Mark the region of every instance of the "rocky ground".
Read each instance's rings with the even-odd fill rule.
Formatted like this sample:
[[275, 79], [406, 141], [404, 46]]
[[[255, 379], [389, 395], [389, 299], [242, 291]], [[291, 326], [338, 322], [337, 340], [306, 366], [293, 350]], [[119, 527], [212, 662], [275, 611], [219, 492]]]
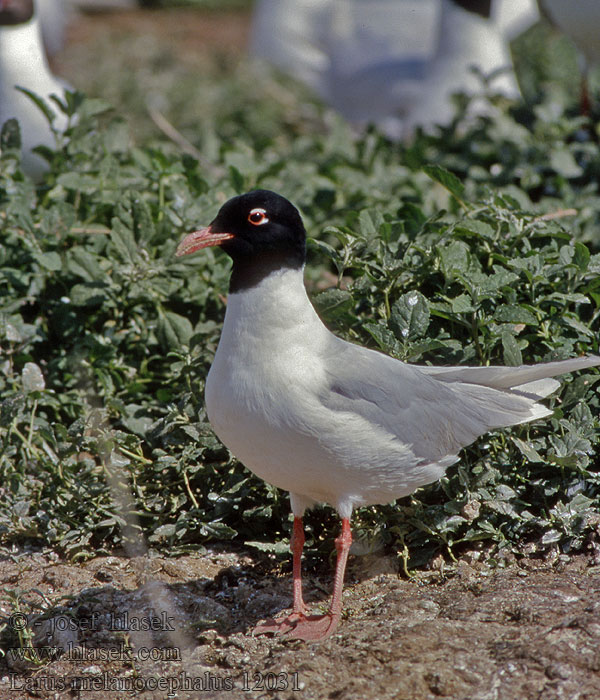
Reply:
[[[310, 643], [252, 636], [251, 629], [262, 618], [276, 613], [291, 604], [290, 577], [267, 555], [221, 549], [178, 558], [101, 556], [80, 564], [64, 562], [54, 555], [22, 552], [0, 563], [1, 612], [8, 624], [1, 636], [6, 655], [0, 663], [0, 697], [7, 700], [35, 697], [45, 700], [143, 698], [337, 698], [347, 700], [368, 697], [426, 699], [512, 700], [595, 699], [600, 697], [600, 570], [581, 557], [560, 559], [552, 565], [530, 558], [501, 569], [492, 569], [473, 560], [461, 562], [450, 571], [422, 572], [408, 581], [394, 572], [394, 559], [373, 556], [352, 558], [347, 582], [344, 619], [337, 633], [325, 642]], [[324, 562], [317, 574], [306, 576], [306, 597], [316, 611], [327, 606], [330, 581], [329, 563]], [[25, 621], [33, 636], [22, 635]]]

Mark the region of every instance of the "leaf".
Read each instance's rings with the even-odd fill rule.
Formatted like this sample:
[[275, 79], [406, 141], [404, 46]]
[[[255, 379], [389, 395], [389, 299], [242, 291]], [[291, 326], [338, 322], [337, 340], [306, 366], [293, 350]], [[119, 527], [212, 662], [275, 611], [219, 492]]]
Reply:
[[473, 312], [475, 308], [472, 303], [472, 300], [470, 296], [466, 294], [462, 294], [450, 300], [451, 309], [453, 313], [468, 313]]
[[505, 304], [497, 308], [494, 314], [494, 318], [497, 322], [506, 323], [534, 325], [537, 326], [539, 323], [537, 316], [530, 310], [522, 306]]
[[82, 278], [87, 282], [95, 282], [105, 279], [106, 275], [101, 266], [99, 257], [98, 257], [82, 247], [76, 247], [71, 251], [67, 261], [67, 268], [74, 274]]
[[590, 272], [600, 276], [600, 253], [592, 255], [589, 259], [588, 268]]
[[183, 346], [188, 344], [193, 333], [193, 329], [192, 325], [188, 319], [176, 313], [169, 311], [161, 311], [159, 315], [157, 332], [160, 341], [165, 349], [179, 349]]
[[0, 132], [0, 152], [5, 152], [9, 150], [15, 150], [17, 151], [21, 149], [21, 132], [19, 123], [16, 118], [11, 118], [5, 121]]
[[132, 198], [131, 206], [132, 210], [134, 231], [136, 240], [146, 241], [152, 238], [155, 232], [155, 227], [151, 212], [147, 202], [139, 195]]
[[541, 455], [530, 445], [526, 442], [514, 436], [510, 437], [519, 450], [530, 462], [535, 463], [540, 463], [544, 461]]
[[139, 257], [138, 245], [131, 230], [125, 226], [120, 219], [113, 217], [111, 224], [111, 229], [110, 238], [123, 262], [134, 264]]
[[504, 364], [511, 366], [518, 366], [523, 364], [522, 354], [517, 341], [513, 334], [509, 331], [506, 330], [502, 332], [501, 338], [503, 349], [503, 354]]
[[411, 202], [404, 202], [398, 214], [398, 216], [404, 224], [405, 229], [409, 234], [414, 235], [420, 232], [427, 220], [427, 217], [422, 208]]
[[66, 95], [67, 99], [67, 105], [70, 111], [77, 106], [78, 101], [80, 105], [80, 113], [83, 118], [88, 118], [100, 115], [113, 110], [113, 106], [108, 102], [106, 100], [94, 97], [86, 97], [83, 99], [82, 93], [74, 93], [67, 91]]
[[59, 175], [57, 179], [57, 183], [66, 189], [78, 192], [83, 192], [87, 194], [91, 194], [98, 191], [98, 180], [95, 176], [74, 172], [66, 172]]
[[449, 347], [449, 343], [443, 342], [439, 340], [430, 338], [427, 338], [421, 341], [416, 341], [412, 343], [405, 354], [404, 360], [413, 362], [418, 360], [423, 354], [437, 350], [446, 349]]
[[466, 206], [463, 199], [464, 193], [464, 186], [460, 180], [455, 175], [439, 165], [423, 165], [423, 171], [432, 179], [440, 184], [446, 189], [464, 206]]
[[149, 541], [154, 542], [159, 542], [162, 540], [169, 540], [173, 538], [176, 534], [177, 528], [176, 524], [165, 524], [156, 528], [148, 537]]
[[471, 253], [468, 245], [462, 241], [458, 240], [454, 240], [444, 245], [437, 246], [437, 251], [439, 256], [443, 274], [447, 280], [453, 280], [457, 274], [465, 275], [469, 271], [471, 260]]
[[320, 293], [313, 300], [318, 312], [326, 319], [332, 321], [341, 317], [351, 310], [353, 303], [353, 299], [351, 293], [345, 290], [333, 288]]
[[562, 147], [555, 147], [550, 152], [550, 165], [559, 174], [567, 178], [572, 178], [579, 177], [582, 173], [582, 168], [577, 163], [572, 153], [566, 146]]
[[482, 285], [482, 291], [486, 292], [491, 291], [495, 291], [503, 287], [512, 285], [519, 277], [517, 274], [506, 269], [495, 266], [494, 269], [494, 274], [487, 276]]
[[573, 263], [578, 267], [581, 272], [585, 272], [587, 269], [590, 261], [591, 255], [588, 247], [584, 244], [579, 241], [575, 243], [575, 248], [573, 258]]
[[554, 292], [546, 298], [556, 300], [563, 302], [564, 307], [569, 303], [590, 304], [590, 299], [586, 296], [582, 294], [578, 293], [566, 293]]
[[140, 405], [130, 404], [125, 407], [124, 415], [121, 415], [121, 422], [127, 429], [141, 437], [145, 437], [152, 424], [152, 419], [147, 413], [147, 407]]
[[570, 313], [564, 313], [562, 318], [564, 322], [583, 336], [592, 339], [599, 337], [594, 333], [594, 330], [590, 328], [584, 323], [572, 314]]
[[373, 338], [379, 347], [387, 353], [393, 355], [398, 354], [399, 348], [398, 340], [392, 332], [385, 326], [381, 324], [371, 323], [365, 323], [363, 326]]
[[45, 389], [45, 380], [39, 366], [35, 363], [31, 362], [27, 362], [24, 366], [21, 375], [22, 384], [26, 394], [35, 391], [41, 391]]
[[239, 194], [243, 193], [246, 189], [245, 184], [245, 180], [244, 176], [237, 167], [233, 165], [229, 165], [228, 169], [231, 182], [233, 188], [236, 193]]
[[508, 265], [514, 268], [525, 271], [535, 278], [542, 276], [542, 272], [544, 265], [544, 258], [538, 253], [530, 253], [524, 257], [512, 258], [508, 261]]
[[283, 541], [275, 542], [246, 541], [245, 541], [244, 544], [260, 551], [276, 554], [288, 554], [290, 546], [289, 543]]
[[561, 535], [560, 531], [553, 529], [549, 529], [542, 535], [541, 540], [541, 544], [546, 545], [553, 544], [560, 541]]
[[53, 111], [45, 100], [34, 92], [22, 86], [15, 85], [16, 89], [26, 95], [38, 108], [44, 115], [50, 125], [53, 123], [56, 117], [56, 113]]
[[201, 526], [201, 530], [203, 535], [212, 537], [218, 539], [223, 539], [230, 540], [238, 534], [236, 530], [222, 522], [213, 521], [209, 523], [203, 523]]
[[88, 101], [94, 102], [95, 98], [87, 98], [83, 93], [76, 90], [65, 90], [64, 94], [67, 110], [67, 114], [71, 116], [75, 115], [77, 112], [80, 116], [84, 116]]
[[396, 301], [391, 308], [390, 325], [397, 337], [405, 341], [411, 341], [417, 338], [424, 336], [429, 325], [430, 318], [430, 314], [427, 300], [419, 291], [412, 291], [405, 294]]
[[98, 306], [104, 303], [107, 297], [105, 284], [98, 282], [85, 283], [77, 284], [72, 287], [69, 295], [69, 299], [74, 306], [81, 307], [85, 307]]
[[474, 234], [483, 238], [490, 239], [494, 237], [496, 232], [492, 226], [486, 222], [475, 219], [466, 219], [457, 225], [455, 229], [457, 233], [472, 235]]
[[359, 228], [361, 237], [367, 240], [375, 238], [379, 235], [379, 230], [384, 222], [381, 212], [370, 210], [362, 210], [359, 215]]
[[41, 266], [50, 271], [54, 271], [55, 272], [61, 270], [62, 266], [62, 261], [60, 255], [54, 251], [43, 253], [35, 253], [34, 256], [35, 258]]

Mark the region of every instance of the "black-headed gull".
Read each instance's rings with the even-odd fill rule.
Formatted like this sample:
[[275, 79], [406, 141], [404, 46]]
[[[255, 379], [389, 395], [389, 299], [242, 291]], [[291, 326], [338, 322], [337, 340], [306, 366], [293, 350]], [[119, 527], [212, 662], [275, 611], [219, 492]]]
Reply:
[[[43, 145], [53, 148], [56, 144], [56, 138], [44, 114], [30, 98], [14, 87], [19, 86], [27, 89], [47, 101], [51, 94], [57, 95], [62, 99], [67, 85], [54, 76], [50, 70], [44, 49], [39, 21], [33, 0], [0, 0], [0, 126], [9, 118], [16, 118], [20, 124], [22, 144], [22, 168], [32, 179], [39, 180], [48, 167], [47, 162], [31, 150], [37, 146]], [[58, 131], [62, 131], [67, 127], [68, 119], [53, 103], [48, 104], [56, 116], [52, 127]]]
[[[258, 0], [254, 10], [250, 47], [250, 54], [267, 61], [306, 84], [357, 128], [374, 122], [393, 139], [409, 136], [414, 127], [449, 123], [456, 112], [451, 96], [456, 91], [476, 95], [481, 94], [481, 81], [470, 68], [475, 64], [484, 75], [498, 73], [492, 84], [495, 90], [510, 97], [518, 97], [520, 92], [513, 72], [509, 41], [539, 18], [535, 0], [352, 0]], [[489, 105], [476, 99], [471, 108], [477, 114], [489, 112]]]
[[[220, 246], [234, 260], [222, 336], [206, 382], [205, 400], [209, 419], [220, 440], [252, 471], [266, 481], [289, 492], [294, 519], [291, 546], [293, 554], [293, 610], [290, 615], [258, 625], [255, 633], [282, 633], [293, 639], [314, 640], [326, 638], [336, 629], [341, 615], [344, 571], [351, 541], [350, 517], [355, 507], [390, 502], [442, 477], [447, 467], [459, 460], [459, 451], [485, 432], [549, 416], [552, 412], [537, 401], [553, 392], [560, 384], [549, 377], [600, 364], [600, 357], [590, 356], [531, 366], [509, 367], [435, 367], [411, 365], [335, 337], [323, 324], [308, 298], [303, 279], [305, 256], [305, 230], [299, 212], [289, 201], [272, 191], [257, 190], [226, 201], [209, 227], [186, 235], [176, 251], [180, 257], [209, 246]], [[310, 615], [301, 595], [301, 554], [304, 542], [302, 519], [305, 509], [323, 501], [335, 507], [342, 520], [342, 533], [336, 540], [337, 559], [332, 602], [327, 615]]]

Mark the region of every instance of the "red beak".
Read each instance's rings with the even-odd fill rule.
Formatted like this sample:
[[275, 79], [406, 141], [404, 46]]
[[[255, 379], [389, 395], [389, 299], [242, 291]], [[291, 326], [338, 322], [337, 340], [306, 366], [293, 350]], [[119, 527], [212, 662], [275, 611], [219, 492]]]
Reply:
[[188, 234], [180, 243], [176, 251], [176, 256], [181, 256], [193, 253], [203, 248], [221, 245], [227, 241], [234, 238], [233, 234], [222, 232], [214, 232], [208, 227]]

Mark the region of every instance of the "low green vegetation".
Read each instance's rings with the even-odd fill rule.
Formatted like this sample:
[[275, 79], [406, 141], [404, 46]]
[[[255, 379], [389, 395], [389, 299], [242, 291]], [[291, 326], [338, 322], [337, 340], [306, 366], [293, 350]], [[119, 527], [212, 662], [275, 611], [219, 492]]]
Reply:
[[[226, 198], [258, 186], [276, 190], [300, 206], [311, 238], [307, 281], [313, 300], [328, 325], [342, 336], [412, 362], [442, 364], [534, 363], [600, 351], [600, 158], [598, 129], [550, 91], [536, 102], [516, 105], [490, 95], [494, 116], [467, 119], [461, 111], [455, 122], [433, 135], [418, 134], [410, 145], [392, 144], [374, 130], [359, 136], [301, 91], [268, 78], [252, 82], [242, 66], [231, 75], [215, 78], [195, 131], [184, 125], [188, 154], [165, 137], [134, 141], [122, 114], [102, 100], [71, 93], [65, 104], [50, 104], [73, 117], [66, 138], [59, 138], [45, 180], [36, 186], [20, 172], [17, 125], [7, 122], [1, 133], [0, 196], [0, 538], [5, 548], [26, 543], [54, 548], [73, 558], [121, 546], [135, 552], [144, 537], [150, 546], [175, 553], [223, 538], [284, 552], [289, 532], [287, 496], [247, 473], [210, 432], [203, 405], [204, 382], [218, 339], [228, 281], [228, 260], [219, 251], [207, 250], [189, 259], [176, 259], [173, 252], [182, 235], [209, 221]], [[436, 552], [454, 553], [481, 540], [505, 549], [572, 552], [597, 548], [600, 523], [600, 374], [593, 370], [566, 377], [551, 402], [552, 419], [487, 435], [469, 448], [444, 479], [395, 504], [357, 512], [355, 530], [409, 555], [409, 566], [423, 564]], [[308, 517], [311, 545], [329, 550], [338, 525], [330, 510], [318, 510]]]

